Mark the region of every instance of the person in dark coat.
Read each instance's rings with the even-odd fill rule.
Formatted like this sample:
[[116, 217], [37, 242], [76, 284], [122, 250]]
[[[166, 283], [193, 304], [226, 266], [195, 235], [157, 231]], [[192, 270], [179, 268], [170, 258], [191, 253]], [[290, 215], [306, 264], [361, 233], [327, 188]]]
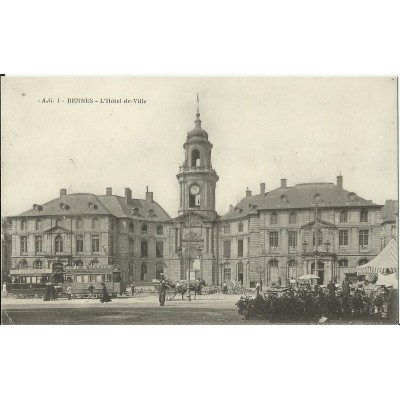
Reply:
[[164, 306], [165, 304], [165, 299], [166, 285], [166, 281], [163, 274], [161, 274], [160, 279], [160, 283], [158, 287], [159, 300], [160, 306]]
[[101, 283], [102, 287], [102, 295], [100, 301], [101, 302], [110, 302], [112, 301], [108, 293], [106, 286], [104, 282]]
[[50, 301], [52, 296], [52, 285], [46, 285], [43, 298], [44, 301]]
[[334, 296], [336, 291], [336, 286], [333, 282], [332, 280], [328, 283], [327, 287], [330, 296]]

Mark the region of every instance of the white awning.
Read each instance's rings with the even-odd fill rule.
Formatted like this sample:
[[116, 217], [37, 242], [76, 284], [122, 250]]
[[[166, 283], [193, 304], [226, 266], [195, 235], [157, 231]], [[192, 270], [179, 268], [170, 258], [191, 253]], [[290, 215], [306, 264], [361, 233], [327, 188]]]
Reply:
[[375, 274], [382, 273], [393, 273], [398, 271], [398, 250], [397, 243], [393, 238], [384, 249], [372, 260], [366, 264], [356, 267], [357, 275]]

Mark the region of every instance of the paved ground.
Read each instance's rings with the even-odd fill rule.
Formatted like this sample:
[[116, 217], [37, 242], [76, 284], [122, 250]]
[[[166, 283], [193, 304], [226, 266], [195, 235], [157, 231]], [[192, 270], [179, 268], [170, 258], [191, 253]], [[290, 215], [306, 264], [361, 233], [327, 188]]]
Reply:
[[[165, 307], [159, 307], [158, 296], [151, 294], [143, 294], [133, 297], [117, 297], [110, 303], [101, 304], [99, 300], [74, 299], [70, 301], [62, 298], [55, 301], [45, 302], [41, 299], [17, 299], [11, 296], [2, 299], [2, 307], [1, 322], [5, 325], [15, 324], [20, 325], [46, 325], [53, 324], [62, 325], [66, 324], [73, 325], [100, 325], [104, 324], [123, 325], [163, 325], [180, 324], [191, 325], [195, 324], [212, 325], [263, 325], [270, 324], [270, 321], [246, 320], [239, 314], [235, 305], [240, 296], [218, 294], [198, 296], [197, 300], [188, 301], [179, 299], [167, 301]], [[325, 324], [370, 324], [375, 322], [367, 321], [334, 321], [328, 320]]]
[[17, 299], [13, 297], [2, 298], [2, 324], [84, 324], [88, 325], [95, 324], [217, 324], [266, 323], [259, 321], [244, 321], [237, 311], [235, 304], [240, 296], [234, 295], [227, 295], [215, 294], [199, 296], [197, 300], [188, 301], [179, 299], [167, 301], [165, 307], [160, 307], [157, 295], [140, 295], [133, 297], [117, 297], [110, 303], [101, 304], [99, 300], [92, 300], [76, 299], [69, 301], [62, 299], [46, 302], [41, 299]]

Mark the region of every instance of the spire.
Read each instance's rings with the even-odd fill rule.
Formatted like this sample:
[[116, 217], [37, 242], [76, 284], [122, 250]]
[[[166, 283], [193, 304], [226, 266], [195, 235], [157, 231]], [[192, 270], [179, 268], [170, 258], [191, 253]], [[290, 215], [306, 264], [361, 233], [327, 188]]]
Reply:
[[199, 96], [197, 92], [197, 110], [195, 124], [196, 127], [201, 128], [201, 120], [199, 119], [200, 115], [199, 108]]

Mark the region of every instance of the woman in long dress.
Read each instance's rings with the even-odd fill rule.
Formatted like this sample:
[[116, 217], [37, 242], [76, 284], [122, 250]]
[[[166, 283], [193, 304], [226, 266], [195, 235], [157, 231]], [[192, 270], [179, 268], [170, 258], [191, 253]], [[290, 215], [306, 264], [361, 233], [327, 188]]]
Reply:
[[102, 287], [102, 295], [100, 301], [101, 302], [110, 302], [112, 301], [108, 293], [107, 289], [104, 282], [101, 283]]

